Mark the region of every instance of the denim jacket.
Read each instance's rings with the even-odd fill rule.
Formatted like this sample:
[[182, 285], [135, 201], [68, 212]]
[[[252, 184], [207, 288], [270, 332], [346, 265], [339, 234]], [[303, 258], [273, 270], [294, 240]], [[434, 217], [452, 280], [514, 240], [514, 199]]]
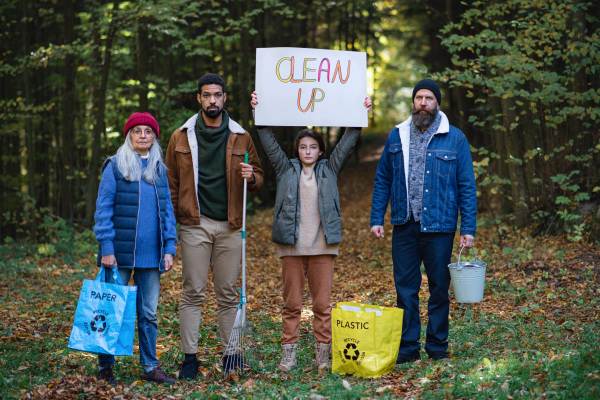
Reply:
[[[477, 198], [474, 173], [470, 149], [467, 139], [459, 129], [449, 125], [448, 118], [440, 111], [442, 119], [440, 126], [429, 142], [427, 148], [425, 169], [421, 224], [421, 232], [456, 232], [459, 208], [461, 215], [460, 235], [475, 235], [476, 225]], [[373, 193], [370, 226], [383, 225], [388, 204], [391, 198], [391, 225], [401, 225], [409, 221], [408, 190], [408, 175], [411, 116], [409, 119], [398, 125], [390, 132], [378, 165]]]

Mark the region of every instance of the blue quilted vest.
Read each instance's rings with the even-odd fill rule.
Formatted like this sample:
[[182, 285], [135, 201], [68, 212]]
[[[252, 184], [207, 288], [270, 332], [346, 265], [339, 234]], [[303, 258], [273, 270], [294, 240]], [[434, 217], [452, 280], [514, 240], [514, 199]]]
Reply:
[[[113, 243], [118, 268], [135, 269], [135, 242], [136, 238], [139, 213], [140, 187], [141, 182], [130, 182], [126, 180], [118, 169], [114, 156], [106, 160], [101, 170], [104, 171], [110, 161], [114, 161], [113, 169], [117, 185], [116, 188], [116, 199], [112, 221], [114, 225], [115, 236]], [[166, 215], [166, 208], [168, 192], [168, 182], [166, 172], [156, 180], [154, 184], [158, 198], [160, 225], [161, 250], [160, 265], [160, 272], [164, 272], [164, 262], [165, 246], [164, 235]], [[100, 247], [97, 260], [97, 265], [100, 266], [102, 251]]]

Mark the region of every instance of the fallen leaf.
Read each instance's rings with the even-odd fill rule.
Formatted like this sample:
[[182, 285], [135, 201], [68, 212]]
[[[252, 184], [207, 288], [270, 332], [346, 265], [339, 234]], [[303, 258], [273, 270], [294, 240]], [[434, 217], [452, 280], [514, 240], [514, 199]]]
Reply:
[[325, 397], [321, 395], [314, 393], [312, 393], [309, 398], [312, 400], [321, 400], [325, 399]]
[[500, 388], [502, 392], [506, 392], [508, 390], [509, 384], [510, 383], [506, 382], [500, 386]]
[[252, 390], [253, 387], [255, 383], [255, 380], [253, 379], [249, 379], [241, 386], [248, 390]]
[[483, 361], [485, 365], [489, 368], [492, 368], [492, 364], [490, 360], [488, 358], [484, 358]]
[[383, 386], [375, 389], [376, 394], [377, 393], [381, 393], [385, 391], [390, 389], [391, 387], [391, 385], [385, 385], [387, 386]]

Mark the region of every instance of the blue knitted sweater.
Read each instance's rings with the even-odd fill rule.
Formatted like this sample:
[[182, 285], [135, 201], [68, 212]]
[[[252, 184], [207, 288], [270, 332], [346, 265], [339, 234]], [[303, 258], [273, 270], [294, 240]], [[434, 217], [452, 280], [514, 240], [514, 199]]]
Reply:
[[[135, 268], [159, 268], [158, 260], [160, 260], [160, 228], [157, 199], [154, 185], [148, 183], [142, 179], [140, 183], [140, 201], [139, 216], [137, 224], [137, 235], [135, 245]], [[102, 256], [114, 254], [113, 241], [115, 237], [115, 232], [112, 220], [116, 201], [116, 194], [117, 184], [113, 169], [113, 163], [109, 163], [103, 172], [99, 187], [94, 231], [96, 235], [96, 240], [101, 244]], [[167, 190], [166, 218], [164, 235], [165, 245], [165, 253], [176, 255], [176, 234], [175, 219], [169, 190]], [[142, 159], [142, 166], [146, 168], [147, 160]]]

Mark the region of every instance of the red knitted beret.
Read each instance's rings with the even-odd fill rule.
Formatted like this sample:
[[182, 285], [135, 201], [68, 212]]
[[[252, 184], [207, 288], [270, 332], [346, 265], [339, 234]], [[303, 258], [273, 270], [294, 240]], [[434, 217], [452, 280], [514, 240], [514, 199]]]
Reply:
[[159, 133], [159, 127], [157, 122], [151, 114], [147, 113], [138, 113], [136, 112], [130, 116], [125, 126], [124, 131], [124, 136], [126, 137], [129, 130], [136, 126], [141, 125], [145, 125], [149, 126], [153, 129], [158, 139]]

